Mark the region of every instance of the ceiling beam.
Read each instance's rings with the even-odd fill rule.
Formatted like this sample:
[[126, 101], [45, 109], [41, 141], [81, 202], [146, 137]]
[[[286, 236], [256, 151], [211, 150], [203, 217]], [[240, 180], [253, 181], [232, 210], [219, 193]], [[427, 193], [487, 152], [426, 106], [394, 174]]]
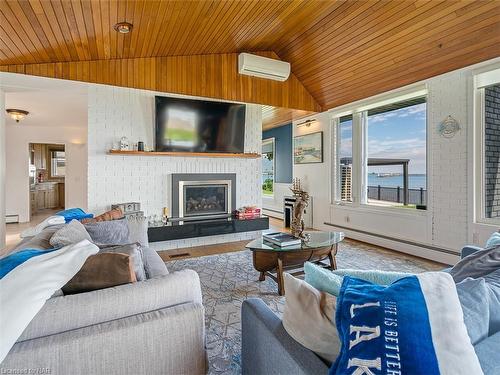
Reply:
[[[238, 74], [237, 63], [238, 53], [222, 54], [122, 59], [12, 65], [0, 66], [0, 71], [46, 77], [125, 87], [219, 99], [249, 103], [253, 103], [316, 112], [321, 111], [321, 107], [292, 73], [286, 82], [281, 82], [247, 76]], [[273, 58], [278, 58], [274, 52], [259, 52], [260, 55]]]

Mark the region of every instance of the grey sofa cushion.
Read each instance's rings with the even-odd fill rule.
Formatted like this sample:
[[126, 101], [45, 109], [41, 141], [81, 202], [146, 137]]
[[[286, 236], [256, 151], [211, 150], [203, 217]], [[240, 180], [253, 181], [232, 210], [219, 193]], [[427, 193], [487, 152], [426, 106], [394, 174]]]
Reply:
[[496, 270], [500, 269], [500, 246], [494, 247], [478, 251], [472, 254], [467, 256], [458, 262], [449, 272], [457, 283], [469, 277], [476, 278], [482, 277]]
[[63, 226], [52, 235], [49, 242], [51, 246], [56, 247], [61, 247], [77, 243], [84, 240], [93, 241], [83, 225], [77, 220], [72, 220], [71, 222]]
[[127, 221], [126, 219], [122, 219], [118, 220], [104, 221], [101, 222], [85, 224], [84, 225], [92, 240], [95, 244], [100, 245], [124, 245], [130, 243], [129, 238], [129, 231]]
[[146, 273], [146, 277], [149, 279], [165, 276], [169, 273], [167, 268], [163, 260], [156, 251], [148, 247], [142, 247], [142, 252], [144, 267]]
[[143, 247], [149, 247], [148, 234], [148, 222], [147, 218], [143, 217], [130, 217], [126, 218], [128, 226], [129, 232], [129, 243], [139, 243]]
[[180, 304], [192, 302], [202, 304], [201, 287], [197, 273], [191, 270], [182, 270], [160, 278], [98, 290], [90, 292], [64, 296], [49, 299], [28, 326], [17, 342], [59, 333], [121, 318]]
[[146, 279], [145, 269], [143, 261], [142, 253], [141, 249], [139, 245], [134, 243], [135, 244], [130, 244], [115, 246], [107, 246], [100, 249], [99, 253], [120, 253], [124, 254], [129, 255], [132, 261], [135, 274], [138, 281], [142, 281]]

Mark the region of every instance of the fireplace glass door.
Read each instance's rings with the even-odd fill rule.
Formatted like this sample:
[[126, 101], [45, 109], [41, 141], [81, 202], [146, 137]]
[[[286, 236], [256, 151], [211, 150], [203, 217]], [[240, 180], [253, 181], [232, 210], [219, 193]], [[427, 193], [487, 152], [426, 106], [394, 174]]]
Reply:
[[224, 214], [228, 214], [228, 185], [222, 184], [198, 184], [194, 185], [183, 185], [183, 202], [180, 203], [183, 205], [183, 217], [202, 216]]

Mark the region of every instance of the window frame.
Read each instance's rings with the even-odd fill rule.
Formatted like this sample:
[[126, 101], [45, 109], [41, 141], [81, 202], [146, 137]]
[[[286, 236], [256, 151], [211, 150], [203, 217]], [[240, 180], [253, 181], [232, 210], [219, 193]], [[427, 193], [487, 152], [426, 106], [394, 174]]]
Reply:
[[[415, 209], [407, 210], [403, 210], [399, 207], [386, 207], [368, 204], [367, 197], [367, 180], [368, 180], [366, 159], [368, 155], [368, 111], [375, 108], [420, 97], [425, 97], [426, 106], [428, 103], [428, 92], [425, 85], [416, 85], [415, 87], [402, 91], [365, 100], [330, 111], [332, 119], [335, 149], [332, 160], [335, 181], [333, 181], [333, 189], [332, 193], [334, 205], [361, 208], [368, 210], [401, 213], [413, 215], [427, 215], [431, 208], [431, 202], [427, 201], [427, 210], [419, 210]], [[340, 192], [341, 179], [338, 162], [339, 154], [339, 130], [340, 118], [347, 115], [352, 115], [353, 119], [352, 140], [352, 202], [341, 200], [341, 190]], [[429, 175], [430, 159], [431, 161], [429, 138], [429, 111], [427, 106], [426, 111], [426, 135], [425, 139], [426, 145], [426, 188], [428, 197], [430, 196], [431, 176]]]
[[500, 84], [500, 68], [497, 67], [484, 72], [479, 73], [474, 76], [474, 110], [473, 153], [474, 198], [473, 207], [473, 218], [474, 222], [479, 224], [496, 225], [500, 225], [500, 218], [486, 218], [485, 182], [486, 177], [485, 168], [485, 88], [491, 85]]
[[[276, 173], [276, 146], [275, 137], [271, 137], [262, 140], [262, 148], [263, 146], [271, 143], [272, 145], [273, 161], [272, 159], [273, 169], [273, 176], [272, 181], [273, 189], [272, 194], [264, 194], [262, 188], [262, 197], [265, 198], [270, 198], [270, 199], [274, 198], [275, 193], [276, 177], [275, 179]], [[261, 176], [263, 176], [264, 172], [262, 169]], [[261, 153], [264, 154], [264, 152]]]

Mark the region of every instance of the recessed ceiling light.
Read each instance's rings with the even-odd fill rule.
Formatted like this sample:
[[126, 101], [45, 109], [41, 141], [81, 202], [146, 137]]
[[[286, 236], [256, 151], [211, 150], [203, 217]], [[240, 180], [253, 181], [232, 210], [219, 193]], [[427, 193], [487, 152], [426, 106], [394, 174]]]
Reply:
[[133, 26], [131, 23], [125, 22], [120, 22], [114, 25], [114, 30], [120, 33], [125, 34], [129, 33], [132, 30]]
[[17, 109], [6, 109], [7, 115], [8, 113], [10, 117], [17, 122], [18, 122], [23, 119], [25, 119], [23, 118], [29, 114], [29, 112], [28, 111]]

